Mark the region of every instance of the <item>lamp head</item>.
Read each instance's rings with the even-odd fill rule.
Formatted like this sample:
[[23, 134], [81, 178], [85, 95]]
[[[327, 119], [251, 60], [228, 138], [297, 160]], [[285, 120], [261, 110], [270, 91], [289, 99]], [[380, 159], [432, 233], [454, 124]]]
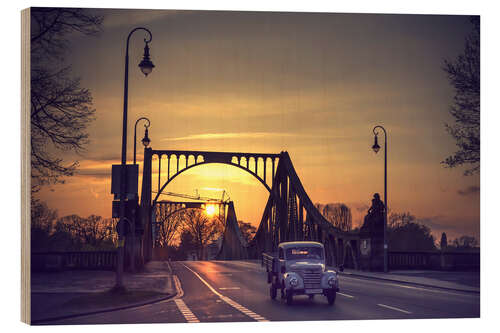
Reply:
[[155, 66], [152, 62], [150, 58], [149, 49], [148, 43], [147, 42], [144, 49], [144, 53], [143, 58], [139, 65], [138, 65], [140, 68], [143, 74], [146, 76], [151, 73], [153, 69]]
[[378, 137], [376, 134], [374, 138], [374, 143], [372, 147], [373, 151], [377, 154], [380, 149], [381, 148], [378, 143]]
[[145, 131], [145, 135], [143, 139], [142, 138], [142, 143], [145, 147], [146, 148], [148, 147], [151, 141], [148, 136], [148, 128], [146, 127]]

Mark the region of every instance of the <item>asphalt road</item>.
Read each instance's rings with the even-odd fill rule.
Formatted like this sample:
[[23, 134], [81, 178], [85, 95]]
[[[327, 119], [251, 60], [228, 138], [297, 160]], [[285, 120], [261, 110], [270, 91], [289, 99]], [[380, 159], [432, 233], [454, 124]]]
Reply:
[[267, 321], [346, 320], [381, 319], [449, 318], [480, 317], [480, 298], [478, 294], [446, 290], [346, 276], [340, 276], [340, 291], [333, 306], [329, 306], [325, 297], [318, 295], [312, 301], [306, 296], [295, 296], [293, 305], [289, 306], [278, 296], [276, 300], [270, 300], [265, 271], [258, 264], [251, 262], [229, 261], [172, 262], [174, 273], [180, 282], [182, 296], [166, 301], [136, 308], [73, 318], [46, 324], [93, 324], [116, 323], [165, 323], [208, 322]]

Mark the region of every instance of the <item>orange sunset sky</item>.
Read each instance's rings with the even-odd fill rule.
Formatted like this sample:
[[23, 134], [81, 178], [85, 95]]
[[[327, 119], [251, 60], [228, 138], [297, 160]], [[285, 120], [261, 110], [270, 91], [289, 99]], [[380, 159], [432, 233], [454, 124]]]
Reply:
[[[79, 174], [66, 179], [66, 183], [43, 188], [38, 196], [62, 216], [70, 214], [110, 216], [113, 197], [110, 193], [111, 164], [120, 164], [123, 102], [124, 54], [127, 34], [135, 27], [144, 26], [152, 30], [151, 55], [156, 68], [146, 79], [137, 66], [142, 58], [145, 34], [139, 30], [132, 37], [130, 45], [128, 159], [131, 164], [133, 147], [133, 126], [137, 117], [146, 116], [151, 120], [150, 134], [152, 149], [171, 149], [276, 153], [288, 151], [297, 172], [312, 201], [316, 203], [343, 202], [352, 209], [354, 226], [359, 225], [375, 192], [383, 193], [383, 149], [376, 155], [371, 149], [374, 125], [381, 124], [388, 130], [388, 188], [389, 208], [396, 212], [409, 211], [438, 236], [445, 230], [449, 239], [465, 234], [479, 237], [479, 175], [463, 177], [464, 168], [446, 169], [439, 163], [456, 150], [453, 139], [445, 130], [444, 124], [454, 122], [448, 112], [453, 97], [453, 90], [441, 68], [445, 59], [453, 59], [463, 50], [465, 38], [471, 29], [467, 16], [240, 12], [133, 10], [94, 10], [105, 16], [102, 33], [96, 37], [74, 35], [67, 61], [82, 80], [80, 86], [91, 89], [97, 119], [89, 126], [90, 142], [84, 155], [58, 154], [69, 162], [75, 159], [80, 161]], [[250, 175], [237, 168], [224, 165], [209, 165], [190, 169], [167, 186], [167, 191], [206, 196], [220, 197], [224, 188], [235, 204], [237, 218], [258, 225], [268, 196], [266, 189]], [[143, 145], [139, 142], [137, 158], [142, 172]], [[157, 163], [153, 163], [153, 191], [157, 185]], [[137, 137], [142, 139], [144, 126], [139, 125]]]

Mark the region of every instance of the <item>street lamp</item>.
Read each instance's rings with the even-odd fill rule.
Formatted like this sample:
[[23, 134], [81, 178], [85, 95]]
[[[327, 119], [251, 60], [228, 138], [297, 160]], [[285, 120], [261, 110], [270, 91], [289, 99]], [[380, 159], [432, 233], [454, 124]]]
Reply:
[[388, 260], [387, 229], [387, 214], [388, 210], [387, 199], [387, 133], [384, 127], [378, 125], [373, 128], [374, 138], [374, 143], [372, 147], [373, 150], [376, 154], [381, 148], [378, 143], [378, 134], [377, 129], [381, 129], [384, 133], [384, 140], [385, 138], [384, 147], [384, 203], [385, 207], [384, 214], [383, 240], [383, 250], [384, 268], [384, 272], [388, 272]]
[[129, 46], [130, 38], [135, 31], [142, 30], [148, 33], [149, 38], [144, 38], [145, 46], [143, 60], [140, 62], [139, 67], [146, 77], [151, 72], [154, 66], [150, 59], [149, 48], [148, 44], [152, 41], [152, 33], [147, 29], [143, 27], [136, 27], [128, 34], [126, 45], [125, 66], [124, 89], [123, 116], [122, 149], [120, 184], [120, 212], [119, 216], [120, 220], [118, 234], [117, 265], [115, 289], [123, 289], [123, 274], [124, 248], [123, 229], [125, 214], [125, 205], [127, 185], [126, 164], [127, 138], [127, 122], [128, 100], [128, 78], [129, 56]]
[[143, 139], [141, 140], [143, 144], [146, 148], [148, 147], [151, 141], [148, 136], [148, 129], [150, 126], [150, 121], [149, 119], [145, 117], [141, 117], [135, 122], [134, 131], [134, 164], [136, 164], [136, 140], [137, 142], [136, 135], [137, 125], [141, 119], [147, 121], [147, 124], [144, 125], [145, 129], [145, 135]]

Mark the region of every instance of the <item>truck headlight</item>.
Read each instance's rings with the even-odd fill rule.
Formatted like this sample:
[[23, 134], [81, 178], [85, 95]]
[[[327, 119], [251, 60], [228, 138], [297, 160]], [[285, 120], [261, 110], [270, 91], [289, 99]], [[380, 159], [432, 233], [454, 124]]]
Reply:
[[336, 280], [335, 276], [332, 276], [328, 278], [328, 285], [332, 287], [335, 286]]
[[291, 286], [296, 287], [298, 284], [298, 279], [294, 277], [292, 277], [289, 282]]

